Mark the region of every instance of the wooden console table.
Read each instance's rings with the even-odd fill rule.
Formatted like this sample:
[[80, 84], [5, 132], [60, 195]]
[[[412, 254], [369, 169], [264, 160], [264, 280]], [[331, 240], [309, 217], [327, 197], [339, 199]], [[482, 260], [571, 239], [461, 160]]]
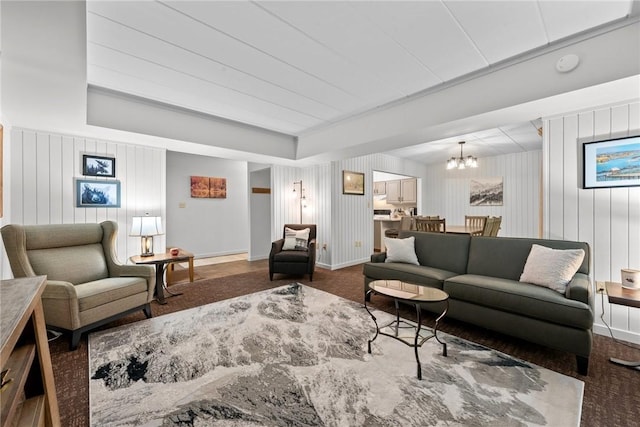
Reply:
[[41, 298], [46, 284], [46, 276], [38, 276], [0, 281], [0, 342], [1, 346], [0, 361], [3, 382], [0, 394], [0, 426], [60, 426], [60, 419]]

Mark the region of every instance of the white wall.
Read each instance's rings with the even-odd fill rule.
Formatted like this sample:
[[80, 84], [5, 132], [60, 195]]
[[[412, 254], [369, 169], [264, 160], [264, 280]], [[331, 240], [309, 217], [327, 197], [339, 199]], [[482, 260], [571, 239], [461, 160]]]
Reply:
[[[193, 253], [198, 257], [216, 256], [247, 252], [249, 245], [248, 211], [249, 207], [247, 194], [248, 188], [248, 177], [247, 162], [173, 152], [167, 152], [167, 208], [166, 233], [168, 245], [183, 248]], [[227, 178], [227, 199], [202, 198], [190, 198], [190, 176], [203, 176]], [[184, 209], [179, 207], [179, 203], [185, 203]]]
[[[117, 252], [121, 262], [126, 262], [128, 257], [140, 253], [140, 238], [128, 236], [133, 216], [148, 214], [165, 217], [165, 150], [75, 136], [14, 128], [11, 132], [10, 177], [4, 184], [10, 187], [10, 200], [5, 206], [5, 212], [12, 223], [31, 225], [32, 224], [98, 223], [105, 220], [117, 221], [119, 227], [118, 232]], [[95, 154], [116, 157], [116, 179], [121, 182], [121, 208], [76, 208], [75, 178], [82, 178], [82, 154]], [[156, 236], [153, 248], [164, 247], [164, 236]], [[10, 272], [3, 272], [3, 277], [10, 277]]]
[[[640, 131], [640, 103], [634, 102], [545, 119], [544, 157], [546, 166], [544, 171], [545, 199], [545, 237], [556, 239], [577, 240], [589, 243], [592, 251], [592, 265], [591, 276], [597, 281], [608, 281], [621, 282], [620, 269], [625, 268], [640, 269], [640, 187], [608, 189], [582, 189], [580, 161], [583, 143], [619, 136], [639, 135]], [[605, 297], [604, 319], [613, 329], [616, 337], [640, 344], [640, 309], [608, 304]], [[596, 323], [593, 328], [597, 333], [609, 334], [600, 319], [602, 313], [600, 296], [596, 296]]]
[[[479, 168], [461, 170], [446, 170], [444, 163], [428, 165], [427, 178], [424, 184], [426, 195], [422, 211], [422, 215], [439, 215], [447, 220], [447, 224], [459, 225], [464, 223], [465, 215], [480, 215], [503, 216], [499, 236], [520, 237], [539, 237], [540, 207], [540, 182], [542, 163], [542, 151], [533, 151], [485, 158], [479, 158]], [[504, 202], [502, 206], [470, 206], [470, 178], [503, 177]]]

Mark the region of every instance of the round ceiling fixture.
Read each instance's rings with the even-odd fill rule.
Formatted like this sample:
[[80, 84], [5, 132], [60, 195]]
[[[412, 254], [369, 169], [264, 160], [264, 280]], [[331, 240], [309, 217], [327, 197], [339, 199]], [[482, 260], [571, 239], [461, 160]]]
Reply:
[[579, 65], [580, 59], [577, 54], [569, 54], [562, 57], [557, 61], [556, 66], [556, 70], [561, 73], [566, 73], [571, 71], [575, 69]]

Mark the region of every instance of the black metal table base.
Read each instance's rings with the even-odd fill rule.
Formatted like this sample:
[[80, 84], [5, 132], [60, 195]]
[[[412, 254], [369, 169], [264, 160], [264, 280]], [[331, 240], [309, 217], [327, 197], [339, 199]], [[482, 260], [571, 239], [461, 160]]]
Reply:
[[[376, 318], [367, 306], [367, 301], [375, 291], [369, 290], [365, 299], [364, 306], [366, 310], [372, 318], [376, 326], [376, 332], [374, 337], [368, 341], [368, 353], [372, 354], [371, 343], [380, 335], [391, 337], [409, 346], [414, 348], [415, 357], [417, 365], [417, 376], [418, 380], [422, 380], [422, 372], [418, 349], [427, 341], [433, 337], [443, 346], [443, 356], [447, 357], [447, 344], [441, 341], [437, 334], [439, 321], [445, 316], [448, 310], [448, 300], [446, 300], [446, 308], [437, 318], [433, 329], [429, 335], [421, 335], [422, 325], [422, 313], [421, 305], [429, 302], [414, 303], [417, 315], [417, 325], [414, 325], [404, 320], [401, 320], [399, 314], [399, 304], [398, 300], [394, 298], [396, 313], [396, 319], [385, 325], [379, 326]], [[411, 329], [415, 330], [415, 334], [413, 338], [413, 343], [406, 338], [399, 336], [400, 329]], [[381, 330], [386, 328], [390, 328], [394, 330], [393, 334], [386, 333]]]

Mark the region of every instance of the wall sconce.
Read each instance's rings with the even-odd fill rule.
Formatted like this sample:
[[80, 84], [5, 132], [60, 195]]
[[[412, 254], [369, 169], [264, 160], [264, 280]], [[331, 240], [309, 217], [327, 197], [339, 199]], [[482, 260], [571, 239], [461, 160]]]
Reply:
[[303, 208], [306, 208], [306, 201], [305, 190], [303, 187], [302, 180], [298, 181], [293, 182], [293, 192], [296, 193], [296, 186], [299, 185], [300, 187], [300, 197], [299, 201], [300, 219], [300, 224], [304, 223], [303, 222]]
[[163, 234], [161, 219], [159, 216], [139, 216], [133, 217], [133, 221], [130, 236], [137, 236], [141, 237], [141, 256], [145, 257], [154, 255], [153, 250], [153, 236]]

